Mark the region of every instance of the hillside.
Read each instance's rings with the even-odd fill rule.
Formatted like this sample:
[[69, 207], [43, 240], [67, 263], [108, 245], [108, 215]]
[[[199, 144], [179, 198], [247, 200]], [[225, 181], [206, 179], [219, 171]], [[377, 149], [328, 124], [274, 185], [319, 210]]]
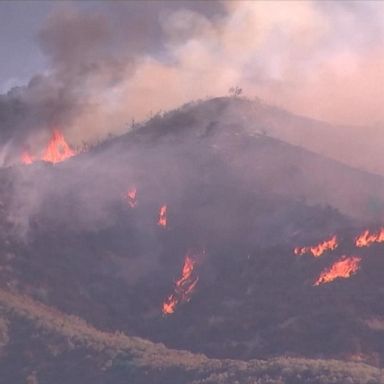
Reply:
[[[68, 364], [86, 381], [97, 380], [87, 374], [99, 359], [106, 365], [105, 348], [109, 349], [122, 371], [114, 378], [108, 368], [103, 382], [118, 383], [131, 374], [135, 383], [148, 382], [142, 375], [159, 375], [155, 362], [160, 358], [165, 382], [175, 375], [187, 383], [242, 382], [278, 383], [282, 381], [296, 383], [298, 375], [305, 375], [304, 383], [333, 382], [324, 375], [336, 375], [340, 383], [353, 371], [351, 382], [380, 383], [378, 369], [366, 366], [362, 362], [381, 367], [384, 356], [382, 339], [384, 317], [381, 244], [377, 242], [368, 247], [356, 247], [355, 237], [367, 228], [374, 232], [382, 225], [384, 179], [272, 137], [263, 131], [264, 117], [259, 120], [231, 112], [242, 100], [221, 98], [192, 104], [155, 117], [126, 135], [109, 140], [56, 166], [41, 162], [2, 169], [0, 175], [0, 238], [2, 246], [0, 256], [0, 302], [12, 311], [4, 315], [14, 333], [2, 359], [25, 355], [31, 371], [38, 367], [44, 377]], [[316, 285], [323, 272], [344, 260], [356, 262], [342, 278]], [[336, 235], [338, 245], [315, 257], [308, 251], [295, 255], [295, 248], [317, 244]], [[135, 368], [137, 361], [149, 354], [148, 371]], [[67, 347], [69, 332], [74, 332], [80, 346]], [[87, 360], [91, 365], [82, 372], [76, 364], [77, 357]], [[45, 342], [54, 349], [41, 355], [36, 352]], [[36, 337], [36, 350], [28, 352], [28, 339]], [[275, 111], [273, 115], [278, 121], [285, 112]], [[178, 357], [184, 361], [177, 368], [172, 367]], [[95, 337], [90, 346], [83, 338]], [[55, 377], [42, 382], [61, 382]], [[43, 325], [35, 334], [36, 322]], [[290, 115], [290, 124], [295, 124], [295, 117]], [[164, 303], [168, 304], [169, 312], [164, 311]], [[173, 349], [190, 351], [181, 354]]]
[[218, 100], [206, 103], [203, 114], [192, 107], [194, 118], [203, 122], [207, 113], [215, 116], [215, 120], [219, 125], [231, 122], [243, 127], [248, 133], [262, 132], [269, 136], [303, 148], [366, 171], [384, 175], [384, 169], [380, 162], [382, 152], [381, 139], [381, 124], [370, 126], [338, 126], [325, 122], [294, 114], [286, 110], [264, 103], [261, 99], [250, 100], [243, 98], [222, 98]]
[[[66, 315], [34, 301], [29, 298], [0, 290], [0, 305], [2, 317], [0, 324], [2, 357], [0, 364], [2, 372], [0, 383], [18, 382], [33, 383], [99, 383], [112, 382], [116, 384], [128, 382], [143, 383], [164, 383], [175, 382], [188, 384], [209, 383], [231, 383], [235, 382], [260, 384], [305, 382], [309, 384], [338, 383], [352, 383], [366, 384], [383, 382], [384, 378], [381, 370], [359, 363], [348, 363], [332, 360], [317, 361], [313, 360], [283, 358], [270, 360], [253, 360], [249, 361], [208, 359], [203, 355], [196, 355], [183, 351], [170, 350], [162, 346], [137, 338], [128, 337], [122, 333], [108, 333], [100, 331], [78, 318]], [[26, 338], [20, 339], [21, 334]]]

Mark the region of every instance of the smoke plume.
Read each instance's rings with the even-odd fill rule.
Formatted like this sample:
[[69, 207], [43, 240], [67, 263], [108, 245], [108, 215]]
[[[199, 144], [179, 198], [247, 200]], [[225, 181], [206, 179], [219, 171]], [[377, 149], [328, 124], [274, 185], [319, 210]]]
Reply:
[[[383, 52], [382, 47], [383, 33], [381, 3], [289, 2], [238, 1], [192, 2], [147, 1], [123, 3], [93, 3], [89, 6], [61, 6], [47, 19], [38, 36], [39, 46], [48, 58], [49, 67], [42, 74], [38, 74], [25, 86], [15, 88], [0, 97], [0, 139], [7, 151], [4, 158], [10, 160], [24, 148], [39, 151], [52, 130], [59, 127], [73, 145], [100, 140], [110, 133], [116, 134], [128, 130], [133, 122], [145, 119], [157, 112], [170, 109], [194, 99], [227, 94], [229, 87], [236, 85], [242, 88], [248, 97], [257, 96], [271, 103], [308, 116], [341, 124], [378, 125], [383, 119], [381, 89]], [[363, 136], [360, 128], [348, 130], [356, 137]]]

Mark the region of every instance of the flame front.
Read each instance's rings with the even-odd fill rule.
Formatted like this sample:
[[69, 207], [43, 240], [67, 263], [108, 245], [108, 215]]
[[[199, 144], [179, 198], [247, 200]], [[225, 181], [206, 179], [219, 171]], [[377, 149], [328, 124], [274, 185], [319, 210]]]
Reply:
[[331, 282], [338, 278], [348, 278], [357, 272], [360, 266], [361, 258], [356, 256], [350, 257], [343, 257], [337, 261], [330, 267], [323, 271], [313, 285], [316, 286]]
[[180, 278], [176, 281], [175, 286], [174, 292], [170, 295], [167, 298], [164, 302], [162, 307], [162, 311], [164, 315], [169, 315], [175, 312], [177, 305], [182, 302], [189, 302], [192, 294], [194, 290], [199, 279], [194, 273], [197, 262], [196, 258], [191, 254], [187, 254], [185, 258]]
[[296, 247], [293, 252], [297, 255], [302, 255], [306, 253], [312, 253], [313, 257], [318, 257], [322, 255], [325, 251], [329, 250], [333, 250], [337, 248], [338, 244], [337, 238], [335, 234], [334, 236], [329, 239], [322, 242], [317, 245], [313, 246], [303, 247]]
[[166, 227], [167, 225], [167, 205], [162, 205], [160, 209], [159, 214], [158, 225], [162, 227]]
[[36, 158], [31, 155], [28, 151], [24, 151], [21, 155], [21, 164], [31, 165], [34, 161], [39, 160], [52, 163], [54, 164], [65, 160], [71, 157], [75, 156], [76, 153], [72, 150], [66, 141], [62, 133], [55, 129], [52, 134], [51, 138], [47, 146], [43, 152], [40, 158]]
[[126, 195], [126, 197], [130, 206], [133, 208], [136, 206], [137, 202], [137, 191], [136, 187], [131, 187], [128, 191]]
[[51, 138], [46, 148], [43, 153], [42, 160], [48, 162], [55, 164], [63, 161], [75, 155], [75, 152], [73, 151], [65, 140], [63, 134], [57, 130], [54, 130]]
[[368, 230], [366, 230], [356, 237], [355, 242], [356, 247], [369, 247], [371, 244], [384, 242], [384, 228], [381, 228], [380, 230], [375, 233], [372, 233]]

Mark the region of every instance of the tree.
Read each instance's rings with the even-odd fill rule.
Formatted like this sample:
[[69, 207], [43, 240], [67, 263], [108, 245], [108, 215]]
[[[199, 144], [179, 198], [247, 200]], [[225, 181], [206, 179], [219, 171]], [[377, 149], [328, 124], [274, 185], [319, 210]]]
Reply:
[[242, 88], [241, 88], [237, 86], [229, 88], [229, 94], [234, 97], [238, 97], [242, 92]]

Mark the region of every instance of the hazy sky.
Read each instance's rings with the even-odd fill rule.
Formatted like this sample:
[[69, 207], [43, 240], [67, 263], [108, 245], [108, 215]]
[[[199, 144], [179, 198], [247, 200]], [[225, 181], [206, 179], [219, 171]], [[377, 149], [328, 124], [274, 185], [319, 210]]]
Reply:
[[44, 20], [53, 8], [52, 4], [48, 2], [28, 2], [14, 1], [12, 2], [2, 1], [0, 5], [0, 42], [1, 52], [0, 75], [0, 91], [8, 90], [13, 84], [24, 83], [30, 79], [33, 75], [44, 68], [45, 64], [44, 57], [36, 43], [36, 35]]
[[[41, 51], [38, 41], [38, 33], [50, 15], [63, 9], [71, 8], [81, 10], [85, 12], [98, 12], [111, 15], [111, 8], [122, 6], [132, 8], [132, 13], [137, 13], [134, 8], [142, 7], [144, 1], [149, 4], [143, 7], [149, 11], [158, 10], [164, 7], [175, 7], [176, 0], [171, 0], [170, 5], [168, 1], [154, 0], [159, 6], [153, 5], [153, 1], [132, 0], [128, 1], [113, 0], [114, 5], [109, 1], [94, 1], [90, 0], [84, 1], [56, 0], [49, 1], [45, 0], [8, 0], [1, 0], [0, 5], [0, 45], [2, 52], [2, 59], [0, 65], [0, 92], [3, 93], [7, 91], [13, 86], [27, 83], [31, 77], [47, 68], [48, 64], [45, 56]], [[210, 12], [220, 7], [211, 2], [203, 0], [206, 4], [188, 4], [188, 1], [179, 1], [180, 5], [206, 12]]]
[[[133, 119], [140, 120], [159, 110], [167, 110], [194, 99], [226, 95], [230, 86], [239, 85], [248, 97], [259, 97], [268, 102], [301, 114], [341, 124], [381, 125], [384, 120], [383, 96], [384, 74], [384, 2], [364, 1], [167, 1], [30, 1], [0, 1], [0, 35], [2, 51], [0, 67], [0, 88], [4, 93], [16, 85], [27, 85], [0, 98], [0, 139], [7, 141], [19, 131], [25, 144], [29, 133], [36, 128], [51, 129], [53, 124], [62, 126], [74, 141], [87, 140], [110, 131], [118, 132]], [[23, 111], [16, 116], [12, 114], [16, 104]]]

